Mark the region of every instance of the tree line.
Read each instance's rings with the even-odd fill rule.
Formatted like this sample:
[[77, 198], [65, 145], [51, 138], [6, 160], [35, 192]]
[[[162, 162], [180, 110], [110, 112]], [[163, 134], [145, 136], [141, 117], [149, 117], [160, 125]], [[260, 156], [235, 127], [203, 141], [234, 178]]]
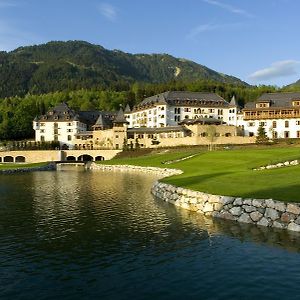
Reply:
[[[125, 107], [128, 103], [131, 108], [141, 102], [144, 98], [167, 91], [173, 91], [213, 92], [218, 94], [228, 101], [234, 96], [241, 106], [248, 102], [255, 101], [262, 93], [279, 91], [283, 90], [273, 86], [248, 86], [220, 83], [207, 80], [200, 80], [192, 82], [178, 81], [173, 81], [166, 83], [155, 84], [135, 83], [131, 85], [125, 83], [121, 86], [104, 89], [100, 88], [72, 90], [68, 91], [61, 91], [50, 93], [37, 95], [27, 93], [24, 97], [18, 96], [0, 99], [0, 140], [16, 140], [31, 139], [35, 136], [32, 127], [32, 122], [35, 116], [44, 114], [50, 107], [54, 107], [57, 103], [66, 102], [73, 110], [90, 111], [95, 110], [110, 111], [114, 111], [118, 110], [120, 106]], [[284, 90], [300, 91], [298, 87], [284, 88]]]

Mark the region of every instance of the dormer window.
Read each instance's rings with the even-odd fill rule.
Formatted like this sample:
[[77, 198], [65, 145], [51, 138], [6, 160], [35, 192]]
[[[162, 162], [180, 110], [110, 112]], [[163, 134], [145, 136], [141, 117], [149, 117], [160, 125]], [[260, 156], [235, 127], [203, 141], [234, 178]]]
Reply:
[[53, 115], [53, 111], [49, 111], [49, 115]]
[[295, 100], [297, 101], [293, 101], [292, 104], [294, 106], [300, 106], [300, 100]]
[[55, 115], [54, 120], [58, 120], [58, 116], [56, 116]]
[[256, 104], [256, 108], [265, 108], [270, 107], [270, 103], [268, 102], [260, 102]]

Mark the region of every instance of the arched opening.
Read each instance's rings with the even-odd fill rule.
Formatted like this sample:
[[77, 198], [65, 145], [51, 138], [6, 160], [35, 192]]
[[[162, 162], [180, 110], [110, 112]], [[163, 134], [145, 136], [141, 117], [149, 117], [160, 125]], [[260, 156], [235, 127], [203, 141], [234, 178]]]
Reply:
[[24, 156], [18, 156], [15, 158], [15, 162], [18, 163], [25, 162], [26, 160]]
[[231, 137], [232, 136], [231, 133], [225, 133], [225, 137]]
[[72, 156], [67, 156], [66, 159], [68, 161], [76, 161], [76, 157]]
[[5, 156], [3, 161], [6, 162], [14, 162], [14, 160], [12, 156]]
[[106, 159], [102, 156], [96, 156], [95, 161], [102, 161]]
[[78, 161], [93, 161], [93, 157], [89, 155], [85, 154], [83, 155], [82, 155], [78, 157]]
[[0, 157], [0, 162], [2, 162], [2, 157]]

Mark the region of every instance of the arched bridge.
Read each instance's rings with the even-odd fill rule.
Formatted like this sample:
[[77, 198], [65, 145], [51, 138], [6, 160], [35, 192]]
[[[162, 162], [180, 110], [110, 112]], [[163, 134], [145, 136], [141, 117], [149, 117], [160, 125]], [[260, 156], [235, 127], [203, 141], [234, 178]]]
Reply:
[[53, 161], [94, 161], [109, 160], [113, 158], [118, 153], [122, 150], [33, 150], [31, 151], [4, 151], [0, 152], [0, 163], [33, 163]]

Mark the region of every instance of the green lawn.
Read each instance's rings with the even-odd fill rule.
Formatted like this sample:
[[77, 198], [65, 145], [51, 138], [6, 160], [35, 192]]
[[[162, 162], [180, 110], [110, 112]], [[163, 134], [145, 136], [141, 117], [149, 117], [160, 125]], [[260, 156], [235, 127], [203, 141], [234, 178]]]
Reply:
[[254, 149], [228, 150], [209, 152], [203, 151], [198, 153], [198, 155], [190, 159], [170, 164], [163, 164], [162, 162], [173, 160], [196, 153], [196, 150], [192, 151], [186, 151], [182, 150], [178, 153], [174, 152], [150, 155], [146, 155], [142, 157], [123, 159], [114, 159], [104, 163], [111, 164], [128, 164], [144, 166], [150, 166], [174, 168], [180, 169], [185, 172], [181, 175], [174, 176], [161, 180], [164, 182], [173, 184], [179, 186], [190, 188], [194, 190], [217, 194], [234, 196], [260, 198], [270, 198], [293, 202], [300, 202], [300, 166], [288, 167], [277, 169], [258, 171], [253, 171], [252, 169], [259, 166], [280, 162], [287, 160], [300, 159], [300, 148], [295, 147], [275, 148], [267, 147], [264, 149]]
[[0, 171], [3, 170], [15, 169], [20, 168], [20, 169], [27, 168], [34, 168], [46, 166], [49, 163], [45, 162], [42, 162], [44, 163], [39, 163], [25, 164], [7, 163], [0, 163]]

